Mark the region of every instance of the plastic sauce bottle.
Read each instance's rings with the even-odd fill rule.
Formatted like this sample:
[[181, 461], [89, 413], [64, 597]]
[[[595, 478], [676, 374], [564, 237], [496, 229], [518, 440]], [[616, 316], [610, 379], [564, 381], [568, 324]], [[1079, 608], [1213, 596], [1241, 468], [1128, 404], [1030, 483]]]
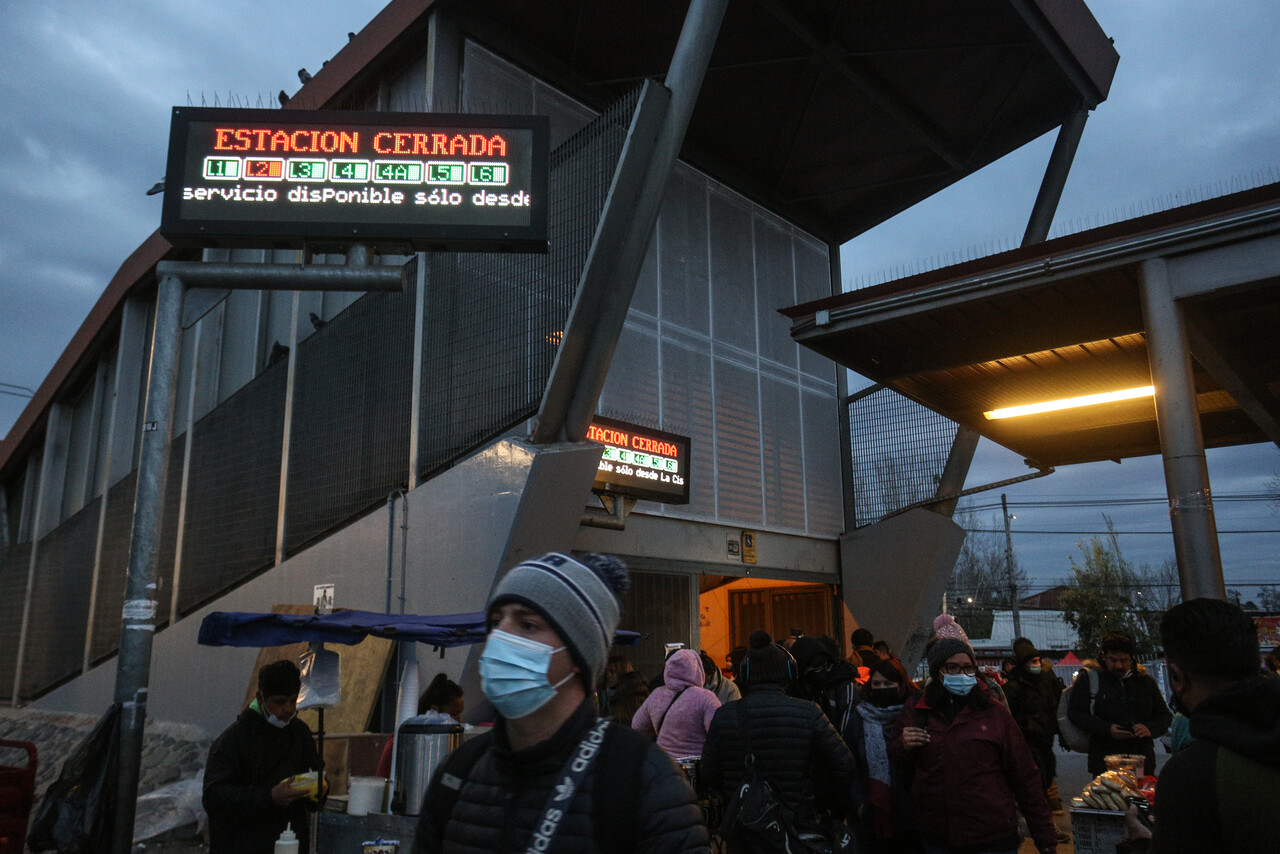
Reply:
[[274, 854], [299, 854], [300, 849], [298, 840], [296, 834], [292, 831], [290, 822], [275, 843]]

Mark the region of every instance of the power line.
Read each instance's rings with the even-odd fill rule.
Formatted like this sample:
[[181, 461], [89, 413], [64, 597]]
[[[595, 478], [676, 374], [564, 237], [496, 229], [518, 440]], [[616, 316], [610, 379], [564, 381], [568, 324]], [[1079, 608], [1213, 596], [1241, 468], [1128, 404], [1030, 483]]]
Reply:
[[[1117, 535], [1149, 535], [1172, 536], [1172, 531], [1122, 531], [1056, 530], [1036, 530], [1014, 529], [1010, 532], [1015, 535], [1022, 534], [1047, 535], [1082, 535], [1107, 536], [1113, 533]], [[1247, 529], [1225, 530], [1219, 529], [1216, 533], [1220, 535], [1235, 534], [1280, 534], [1280, 529]], [[985, 528], [965, 528], [966, 533], [984, 533], [1001, 534], [1005, 533], [1003, 529]]]
[[[1034, 509], [1055, 508], [1083, 508], [1133, 506], [1152, 506], [1167, 505], [1169, 498], [1162, 496], [1117, 496], [1108, 498], [1070, 499], [1072, 498], [1008, 501], [1010, 508]], [[1214, 503], [1273, 502], [1277, 500], [1277, 495], [1264, 492], [1258, 493], [1225, 493], [1212, 495]], [[998, 511], [1002, 506], [996, 502], [981, 504], [969, 504], [961, 506], [957, 512]]]

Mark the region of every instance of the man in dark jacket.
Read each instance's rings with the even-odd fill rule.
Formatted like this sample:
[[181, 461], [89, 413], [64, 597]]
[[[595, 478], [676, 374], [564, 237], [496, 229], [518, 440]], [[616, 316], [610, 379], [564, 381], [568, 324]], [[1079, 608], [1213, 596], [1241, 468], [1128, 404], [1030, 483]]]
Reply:
[[308, 850], [310, 821], [307, 808], [317, 808], [311, 791], [289, 785], [288, 777], [309, 771], [318, 771], [323, 767], [308, 726], [296, 718], [296, 706], [300, 685], [300, 670], [291, 661], [279, 660], [260, 669], [255, 699], [212, 745], [208, 758], [203, 782], [203, 805], [209, 817], [210, 854], [273, 854], [274, 844], [286, 826], [291, 826], [299, 841], [301, 850]]
[[1111, 754], [1136, 754], [1145, 756], [1144, 774], [1153, 775], [1155, 762], [1154, 739], [1163, 735], [1171, 724], [1172, 716], [1155, 681], [1135, 664], [1133, 639], [1117, 630], [1103, 637], [1100, 657], [1103, 668], [1098, 674], [1099, 685], [1091, 713], [1089, 681], [1083, 670], [1078, 676], [1080, 690], [1073, 689], [1068, 706], [1068, 716], [1072, 723], [1089, 734], [1088, 772], [1096, 775], [1107, 770], [1104, 757]]
[[1059, 700], [1065, 686], [1028, 638], [1019, 638], [1014, 641], [1015, 666], [1003, 687], [1009, 710], [1026, 740], [1040, 772], [1042, 783], [1051, 806], [1059, 809], [1061, 804], [1056, 791], [1056, 757], [1054, 751], [1054, 736], [1058, 733], [1057, 712]]
[[455, 767], [447, 757], [436, 770], [426, 794], [415, 837], [413, 852], [607, 852], [625, 850], [656, 854], [709, 851], [706, 828], [687, 777], [661, 748], [625, 725], [598, 718], [591, 690], [599, 681], [620, 616], [620, 602], [630, 583], [623, 562], [606, 555], [553, 553], [517, 564], [499, 582], [487, 606], [489, 633], [479, 663], [482, 690], [499, 714], [493, 730], [469, 741], [454, 753], [471, 757], [466, 768]]
[[840, 658], [834, 637], [800, 637], [792, 646], [791, 651], [800, 675], [799, 679], [790, 687], [792, 695], [815, 702], [822, 709], [838, 733], [847, 723], [850, 710], [857, 703], [858, 669]]
[[787, 652], [774, 643], [766, 631], [755, 631], [751, 636], [749, 649], [740, 668], [739, 678], [749, 686], [744, 699], [722, 706], [713, 717], [705, 743], [700, 770], [710, 788], [727, 798], [746, 775], [747, 748], [739, 723], [739, 714], [748, 732], [755, 761], [754, 767], [781, 798], [794, 812], [801, 828], [821, 828], [815, 800], [816, 786], [820, 781], [831, 806], [843, 815], [848, 808], [855, 767], [854, 758], [821, 709], [815, 703], [785, 695], [785, 688], [795, 677], [795, 663]]
[[1274, 851], [1280, 843], [1280, 814], [1276, 810], [1276, 796], [1280, 791], [1280, 680], [1258, 675], [1259, 648], [1256, 624], [1236, 606], [1219, 600], [1196, 599], [1176, 605], [1163, 616], [1161, 628], [1174, 706], [1188, 716], [1194, 741], [1168, 759], [1161, 772], [1155, 802], [1155, 828], [1149, 851], [1161, 854], [1205, 854]]

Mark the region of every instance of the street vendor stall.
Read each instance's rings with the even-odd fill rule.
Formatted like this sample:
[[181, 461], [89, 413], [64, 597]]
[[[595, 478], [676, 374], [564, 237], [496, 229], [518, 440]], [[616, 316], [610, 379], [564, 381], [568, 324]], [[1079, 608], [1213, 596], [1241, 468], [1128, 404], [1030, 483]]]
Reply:
[[[337, 609], [329, 614], [283, 613], [213, 612], [203, 619], [197, 641], [205, 646], [273, 647], [299, 643], [311, 644], [307, 655], [316, 656], [326, 643], [354, 646], [371, 637], [403, 643], [425, 643], [437, 651], [482, 642], [486, 634], [486, 614], [481, 612], [428, 616]], [[361, 851], [363, 842], [378, 839], [399, 839], [402, 851], [409, 847], [417, 821], [416, 808], [404, 810], [416, 814], [400, 815], [381, 812], [391, 803], [389, 798], [377, 798], [371, 810], [366, 803], [348, 813], [335, 811], [332, 805], [320, 814], [314, 839], [326, 852]], [[419, 696], [416, 662], [411, 654], [396, 686], [399, 696], [396, 728], [412, 715]], [[314, 705], [318, 713], [317, 737], [324, 756], [324, 709], [337, 703], [336, 690], [329, 700]], [[637, 632], [617, 630], [614, 644], [637, 645], [641, 636]], [[309, 688], [304, 677], [304, 695]]]

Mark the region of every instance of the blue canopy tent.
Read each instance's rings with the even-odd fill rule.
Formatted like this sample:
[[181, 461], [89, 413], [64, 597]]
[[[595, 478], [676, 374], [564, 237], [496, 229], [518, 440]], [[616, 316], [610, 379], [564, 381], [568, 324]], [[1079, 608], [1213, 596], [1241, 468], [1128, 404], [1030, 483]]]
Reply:
[[[203, 619], [198, 635], [198, 644], [212, 646], [259, 647], [277, 646], [299, 642], [356, 645], [370, 635], [400, 642], [418, 642], [430, 644], [442, 654], [445, 648], [483, 642], [486, 634], [486, 612], [478, 612], [433, 616], [425, 616], [349, 610], [337, 610], [325, 615], [234, 612], [212, 612]], [[641, 633], [619, 629], [614, 636], [614, 644], [638, 646]], [[318, 708], [319, 726], [317, 736], [323, 752], [324, 726], [324, 708]]]
[[[349, 610], [337, 610], [326, 615], [234, 612], [213, 612], [205, 617], [199, 630], [198, 644], [213, 646], [262, 647], [301, 642], [318, 642], [354, 645], [370, 635], [397, 641], [414, 641], [429, 644], [439, 649], [484, 642], [486, 613], [480, 612], [433, 616], [425, 616]], [[613, 643], [624, 645], [639, 645], [640, 633], [618, 629]]]

